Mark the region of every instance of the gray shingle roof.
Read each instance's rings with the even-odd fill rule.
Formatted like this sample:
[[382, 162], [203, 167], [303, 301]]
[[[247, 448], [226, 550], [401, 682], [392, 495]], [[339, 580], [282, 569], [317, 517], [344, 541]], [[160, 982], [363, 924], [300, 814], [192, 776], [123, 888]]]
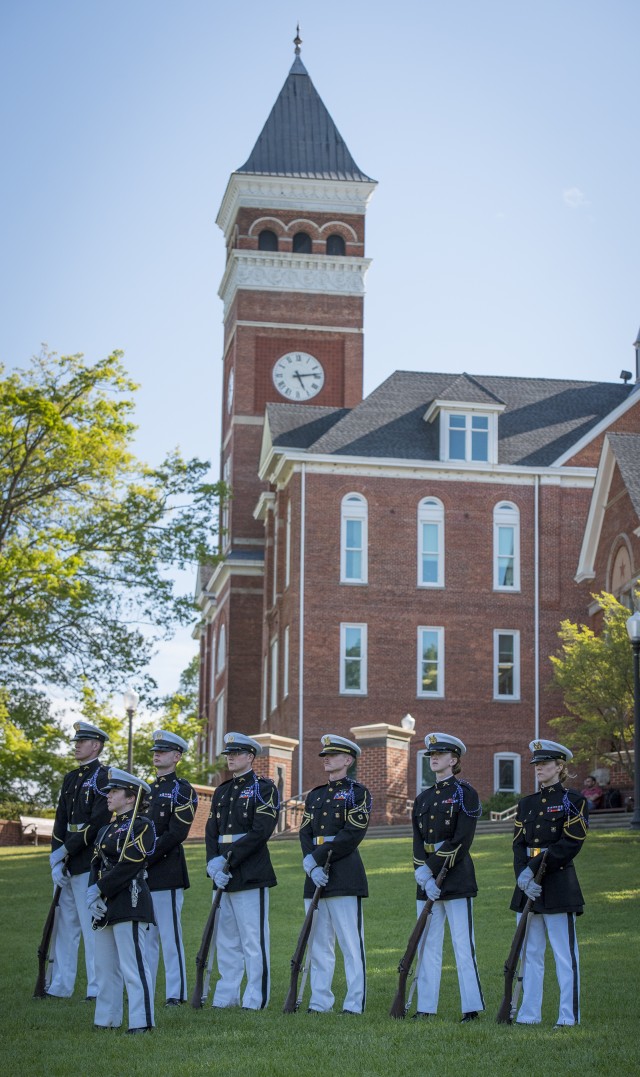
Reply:
[[348, 413], [348, 409], [305, 405], [271, 403], [267, 405], [267, 417], [273, 445], [307, 449], [326, 433], [331, 427]]
[[236, 171], [244, 173], [341, 180], [372, 181], [358, 168], [298, 55], [297, 55], [287, 78], [258, 139], [246, 163]]
[[453, 378], [440, 398], [444, 400], [471, 403], [477, 403], [504, 404], [504, 401], [485, 388], [471, 375], [464, 373]]
[[607, 436], [624, 482], [637, 515], [640, 519], [640, 434], [608, 434]]
[[[273, 444], [305, 449], [322, 454], [435, 461], [439, 459], [438, 421], [426, 423], [422, 417], [433, 400], [443, 398], [459, 375], [397, 371], [354, 409], [341, 412], [337, 409], [308, 409], [325, 415], [316, 428], [321, 431], [313, 440], [314, 424], [306, 419], [301, 427], [295, 427], [293, 415], [286, 417], [281, 409], [297, 410], [296, 405], [270, 405], [269, 423], [280, 423]], [[498, 420], [499, 442], [499, 464], [549, 466], [615, 408], [626, 400], [633, 388], [622, 384], [476, 375], [468, 376], [478, 389], [506, 406]], [[469, 396], [467, 402], [478, 402], [478, 396]], [[462, 403], [465, 397], [458, 395], [454, 398]]]

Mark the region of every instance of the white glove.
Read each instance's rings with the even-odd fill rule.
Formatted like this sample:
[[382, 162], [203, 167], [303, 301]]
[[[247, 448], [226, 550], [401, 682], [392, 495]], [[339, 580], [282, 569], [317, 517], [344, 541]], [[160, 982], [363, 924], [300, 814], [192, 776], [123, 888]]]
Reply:
[[433, 871], [425, 864], [421, 864], [416, 868], [414, 873], [417, 884], [424, 890], [429, 880], [433, 878]]
[[324, 886], [328, 885], [329, 877], [322, 867], [317, 866], [310, 872], [310, 877], [315, 886]]
[[530, 882], [533, 880], [534, 874], [530, 867], [526, 867], [520, 874], [517, 879], [517, 885], [521, 890], [525, 891]]
[[90, 909], [92, 904], [98, 899], [102, 897], [102, 895], [97, 883], [95, 883], [87, 887], [85, 898], [87, 908]]
[[527, 897], [535, 900], [539, 897], [542, 892], [542, 886], [538, 884], [532, 880], [524, 887], [524, 892]]
[[219, 889], [225, 889], [232, 875], [221, 870], [217, 871], [214, 877], [215, 886]]
[[207, 866], [207, 873], [212, 880], [214, 879], [217, 872], [221, 871], [226, 863], [226, 857], [219, 855], [208, 861]]
[[107, 905], [103, 898], [98, 897], [88, 906], [90, 914], [95, 920], [99, 920], [103, 918], [107, 911]]
[[303, 859], [303, 868], [307, 875], [311, 876], [313, 870], [318, 866], [316, 861], [312, 853], [308, 853]]
[[51, 852], [49, 858], [51, 870], [58, 864], [61, 862], [68, 853], [67, 847], [63, 844]]
[[62, 862], [58, 862], [52, 869], [51, 873], [53, 882], [55, 886], [65, 887], [70, 881], [70, 876], [66, 874], [64, 865]]
[[433, 879], [428, 880], [424, 888], [428, 899], [435, 901], [440, 897], [441, 892], [440, 888], [436, 884], [435, 879], [431, 878]]

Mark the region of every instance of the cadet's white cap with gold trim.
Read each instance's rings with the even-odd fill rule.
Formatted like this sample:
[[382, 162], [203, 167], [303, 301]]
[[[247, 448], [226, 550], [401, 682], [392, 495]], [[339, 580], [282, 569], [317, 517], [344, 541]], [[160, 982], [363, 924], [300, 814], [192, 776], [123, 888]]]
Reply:
[[73, 727], [75, 731], [74, 741], [90, 739], [100, 740], [103, 744], [109, 740], [109, 736], [101, 729], [89, 722], [79, 720], [74, 723]]
[[188, 744], [186, 740], [174, 733], [164, 730], [156, 730], [153, 734], [153, 744], [151, 750], [155, 752], [180, 751], [181, 753], [187, 750]]
[[125, 771], [115, 767], [111, 767], [108, 771], [108, 781], [105, 787], [107, 790], [121, 788], [133, 794], [137, 794], [139, 787], [148, 795], [151, 791], [149, 785], [143, 780]]
[[361, 748], [355, 743], [341, 736], [330, 734], [326, 734], [321, 737], [321, 742], [323, 750], [319, 753], [320, 757], [331, 754], [346, 754], [351, 755], [355, 760], [361, 755]]
[[533, 764], [553, 760], [566, 762], [573, 758], [573, 753], [566, 747], [556, 742], [548, 740], [535, 740], [529, 743], [529, 748], [533, 754], [530, 763]]
[[450, 752], [455, 754], [459, 757], [465, 754], [467, 749], [465, 745], [460, 739], [448, 734], [438, 732], [428, 733], [425, 739], [425, 745], [427, 750], [427, 754], [445, 752]]
[[234, 732], [230, 732], [224, 735], [224, 743], [223, 754], [230, 754], [244, 752], [249, 752], [255, 755], [261, 754], [262, 749], [260, 743], [253, 739], [241, 733]]

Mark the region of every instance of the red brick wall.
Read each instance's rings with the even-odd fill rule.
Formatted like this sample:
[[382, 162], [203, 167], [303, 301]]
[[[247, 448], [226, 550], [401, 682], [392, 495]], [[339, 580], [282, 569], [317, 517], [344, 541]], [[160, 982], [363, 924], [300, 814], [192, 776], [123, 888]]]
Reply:
[[[23, 832], [19, 821], [7, 820], [0, 819], [0, 847], [19, 845], [33, 844], [33, 835], [27, 836]], [[40, 843], [44, 845], [49, 845], [49, 839]]]

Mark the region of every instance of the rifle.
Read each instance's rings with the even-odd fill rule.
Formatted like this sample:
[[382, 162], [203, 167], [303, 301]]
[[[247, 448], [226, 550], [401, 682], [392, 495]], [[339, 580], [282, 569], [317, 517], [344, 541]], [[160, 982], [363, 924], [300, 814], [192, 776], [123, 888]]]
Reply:
[[[204, 977], [206, 972], [209, 952], [214, 934], [215, 924], [223, 892], [223, 888], [218, 887], [213, 897], [211, 908], [204, 929], [200, 947], [196, 956], [196, 978], [191, 998], [191, 1006], [196, 1009], [201, 1009], [207, 993], [203, 991]], [[229, 860], [232, 853], [228, 853], [225, 865], [222, 870], [229, 875]]]
[[[399, 978], [398, 988], [389, 1012], [390, 1016], [397, 1019], [405, 1019], [408, 1007], [406, 1001], [406, 984], [420, 941], [432, 911], [434, 899], [427, 899], [408, 941], [406, 950], [398, 966]], [[446, 863], [435, 880], [437, 886], [441, 889], [449, 869]]]
[[[288, 1014], [297, 1012], [301, 1000], [298, 996], [298, 980], [303, 964], [305, 952], [309, 941], [315, 916], [325, 888], [323, 885], [317, 886], [306, 914], [294, 953], [291, 959], [291, 974], [289, 990], [283, 1006], [283, 1013]], [[328, 872], [333, 851], [330, 849], [324, 867], [325, 872]]]
[[41, 941], [37, 951], [39, 965], [37, 978], [33, 994], [34, 999], [47, 997], [46, 984], [51, 942], [62, 887], [58, 885], [55, 889], [53, 898], [44, 925]]
[[[503, 998], [496, 1019], [497, 1023], [512, 1023], [515, 1013], [513, 985], [525, 939], [534, 902], [533, 898], [528, 898], [525, 904], [515, 932], [511, 948], [504, 965], [505, 985]], [[538, 870], [533, 880], [536, 884], [541, 884], [546, 868], [547, 851], [545, 851]], [[520, 975], [517, 982], [520, 983]]]

